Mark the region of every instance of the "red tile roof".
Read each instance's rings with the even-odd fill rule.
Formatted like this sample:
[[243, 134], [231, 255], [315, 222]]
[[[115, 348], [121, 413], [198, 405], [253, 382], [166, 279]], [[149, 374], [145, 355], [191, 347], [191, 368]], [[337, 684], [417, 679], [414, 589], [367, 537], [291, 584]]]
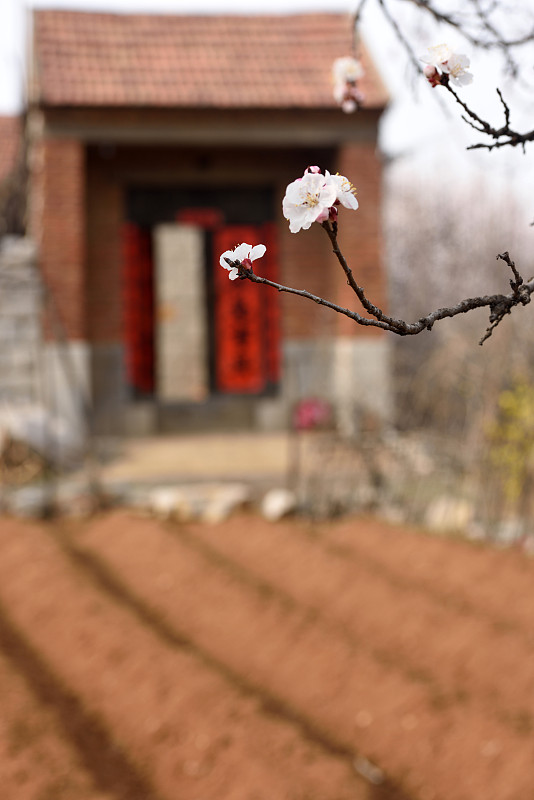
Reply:
[[15, 166], [21, 143], [21, 122], [19, 117], [15, 116], [0, 116], [0, 182], [7, 178]]
[[[331, 65], [334, 59], [350, 53], [351, 31], [349, 15], [325, 14], [227, 16], [151, 15], [131, 15], [43, 10], [34, 11], [34, 99], [44, 105], [93, 106], [126, 106], [232, 108], [331, 108], [336, 106], [332, 96]], [[367, 54], [363, 53], [367, 73], [361, 87], [365, 94], [367, 107], [382, 107], [387, 100], [385, 89]]]

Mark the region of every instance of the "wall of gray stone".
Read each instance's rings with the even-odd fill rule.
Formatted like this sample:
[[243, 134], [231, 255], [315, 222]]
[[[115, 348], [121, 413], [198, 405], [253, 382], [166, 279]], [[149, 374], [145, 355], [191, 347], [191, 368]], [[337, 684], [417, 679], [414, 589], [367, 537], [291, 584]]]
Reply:
[[43, 377], [42, 372], [42, 343], [41, 314], [43, 295], [40, 277], [36, 264], [35, 249], [31, 241], [24, 238], [3, 237], [0, 244], [0, 405], [14, 407], [37, 403], [42, 400]]

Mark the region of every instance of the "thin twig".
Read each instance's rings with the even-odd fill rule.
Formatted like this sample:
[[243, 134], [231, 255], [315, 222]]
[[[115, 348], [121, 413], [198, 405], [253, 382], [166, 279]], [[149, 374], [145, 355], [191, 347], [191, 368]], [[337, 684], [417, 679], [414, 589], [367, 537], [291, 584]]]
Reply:
[[525, 151], [525, 144], [534, 140], [534, 130], [522, 134], [510, 128], [510, 110], [499, 88], [495, 89], [504, 108], [505, 124], [500, 128], [496, 128], [482, 118], [465, 103], [451, 86], [447, 74], [442, 77], [441, 83], [455, 99], [458, 104], [463, 108], [469, 118], [462, 117], [469, 125], [479, 132], [491, 138], [493, 142], [481, 142], [468, 146], [467, 150], [478, 149], [485, 149], [490, 150], [509, 146], [514, 147], [520, 145]]
[[367, 1], [368, 0], [360, 0], [360, 1], [352, 17], [352, 52], [354, 57], [357, 58], [358, 56], [358, 28], [364, 7]]
[[482, 345], [491, 335], [493, 331], [506, 315], [516, 306], [529, 304], [534, 290], [534, 278], [525, 283], [507, 251], [496, 256], [507, 264], [512, 271], [514, 278], [510, 283], [512, 290], [509, 294], [501, 294], [487, 295], [464, 299], [453, 306], [439, 308], [416, 321], [412, 323], [386, 315], [382, 310], [373, 304], [366, 298], [362, 288], [357, 284], [337, 243], [336, 234], [332, 227], [322, 224], [331, 241], [335, 240], [334, 252], [348, 279], [349, 284], [366, 310], [371, 314], [372, 318], [364, 317], [356, 312], [301, 289], [295, 289], [256, 275], [251, 268], [244, 267], [241, 262], [225, 259], [229, 266], [238, 269], [240, 279], [270, 286], [280, 291], [300, 296], [326, 307], [351, 319], [358, 324], [383, 329], [401, 336], [417, 335], [425, 330], [431, 331], [436, 322], [446, 318], [451, 318], [478, 308], [490, 307], [489, 325], [479, 343]]
[[435, 8], [431, 0], [404, 0], [409, 2], [430, 15], [437, 23], [443, 23], [459, 31], [465, 39], [475, 47], [482, 49], [502, 49], [506, 51], [511, 48], [521, 46], [534, 40], [534, 29], [530, 30], [522, 36], [514, 39], [508, 39], [487, 20], [487, 16], [482, 10], [477, 9], [476, 14], [482, 26], [493, 38], [489, 40], [481, 38], [471, 33], [466, 27], [465, 22]]
[[243, 267], [239, 261], [232, 261], [226, 258], [226, 260], [230, 267], [239, 268], [239, 279], [247, 279], [254, 283], [270, 286], [280, 292], [292, 294], [303, 297], [348, 317], [359, 324], [365, 326], [370, 326], [390, 330], [390, 327], [388, 323], [375, 319], [367, 319], [356, 312], [338, 305], [319, 296], [313, 294], [305, 290], [286, 286], [255, 274], [253, 270]]
[[385, 18], [393, 29], [395, 34], [407, 53], [410, 60], [413, 66], [418, 73], [422, 73], [420, 61], [414, 52], [409, 42], [404, 35], [396, 19], [392, 15], [383, 0], [378, 0], [378, 4], [380, 7]]
[[366, 311], [378, 320], [386, 323], [391, 327], [396, 327], [398, 321], [385, 314], [381, 309], [376, 306], [366, 297], [364, 289], [356, 282], [353, 273], [341, 251], [337, 239], [337, 225], [332, 225], [328, 222], [321, 223], [332, 244], [333, 251], [347, 278], [347, 282], [358, 298]]

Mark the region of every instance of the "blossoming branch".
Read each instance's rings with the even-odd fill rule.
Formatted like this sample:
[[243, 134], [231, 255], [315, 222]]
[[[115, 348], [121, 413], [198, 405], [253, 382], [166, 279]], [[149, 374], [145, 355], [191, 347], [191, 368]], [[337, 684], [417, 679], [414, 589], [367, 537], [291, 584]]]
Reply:
[[296, 233], [302, 229], [308, 230], [313, 222], [323, 223], [327, 220], [335, 221], [337, 217], [337, 206], [340, 204], [347, 208], [355, 210], [359, 207], [356, 197], [356, 191], [346, 177], [338, 175], [331, 175], [327, 170], [323, 176], [318, 166], [311, 166], [306, 169], [302, 178], [298, 178], [287, 187], [282, 206], [284, 217], [289, 220], [291, 233]]
[[467, 149], [491, 149], [521, 145], [524, 151], [526, 142], [534, 141], [534, 130], [523, 134], [512, 129], [510, 125], [510, 110], [499, 89], [496, 90], [504, 110], [505, 124], [499, 128], [493, 126], [479, 116], [454, 90], [453, 86], [467, 86], [473, 81], [473, 75], [466, 70], [470, 65], [470, 60], [466, 55], [454, 53], [446, 43], [428, 48], [428, 54], [419, 59], [425, 63], [423, 74], [432, 87], [443, 86], [452, 94], [456, 101], [463, 109], [466, 115], [461, 118], [478, 132], [490, 137], [493, 141], [489, 143], [483, 142], [471, 145]]
[[244, 243], [240, 244], [233, 250], [227, 250], [220, 257], [220, 265], [229, 271], [230, 280], [242, 279], [271, 286], [279, 291], [301, 296], [346, 316], [362, 326], [378, 327], [401, 336], [416, 335], [425, 330], [430, 331], [437, 321], [483, 307], [490, 308], [489, 325], [480, 341], [480, 345], [491, 335], [494, 329], [515, 306], [528, 304], [534, 291], [534, 278], [525, 284], [508, 252], [496, 256], [509, 266], [513, 274], [510, 284], [512, 291], [508, 294], [487, 295], [463, 300], [451, 307], [438, 309], [412, 323], [388, 315], [368, 298], [364, 288], [358, 284], [350, 267], [339, 247], [338, 238], [338, 206], [341, 205], [350, 210], [357, 210], [359, 206], [354, 185], [344, 176], [331, 174], [327, 171], [323, 174], [316, 165], [306, 169], [303, 176], [288, 185], [283, 201], [283, 212], [292, 233], [309, 229], [314, 222], [321, 224], [330, 240], [333, 252], [362, 308], [364, 313], [349, 309], [304, 290], [286, 286], [255, 274], [252, 263], [265, 254], [266, 248], [262, 243], [254, 246]]
[[[220, 265], [229, 271], [229, 280], [235, 280], [240, 276], [239, 267], [245, 270], [252, 269], [252, 262], [263, 256], [266, 251], [265, 245], [261, 244], [254, 246], [244, 243], [242, 243], [233, 250], [228, 250], [223, 253], [220, 258]], [[237, 264], [240, 266], [233, 266]]]
[[441, 44], [436, 46], [428, 48], [428, 55], [420, 58], [426, 65], [423, 70], [423, 72], [429, 83], [434, 87], [441, 84], [445, 85], [450, 81], [458, 86], [462, 86], [470, 84], [473, 80], [473, 75], [466, 70], [470, 65], [470, 60], [465, 55], [454, 53], [447, 44]]
[[[292, 233], [308, 230], [314, 222], [320, 224], [330, 239], [332, 250], [364, 312], [349, 309], [304, 290], [285, 286], [255, 274], [252, 263], [266, 252], [265, 246], [242, 244], [222, 254], [220, 260], [221, 266], [229, 271], [229, 278], [246, 280], [271, 286], [279, 291], [299, 295], [348, 317], [358, 324], [387, 330], [400, 336], [415, 335], [432, 328], [437, 321], [483, 307], [489, 307], [489, 324], [479, 343], [484, 342], [502, 320], [516, 306], [529, 304], [534, 290], [534, 278], [525, 282], [507, 251], [496, 256], [510, 268], [513, 276], [510, 282], [511, 292], [467, 298], [450, 307], [438, 309], [412, 323], [389, 316], [368, 298], [364, 288], [358, 284], [338, 244], [338, 213], [339, 205], [353, 211], [359, 208], [355, 188], [345, 176], [322, 173], [318, 165], [306, 168], [303, 176], [288, 184], [281, 208]], [[426, 65], [422, 70], [400, 26], [382, 0], [378, 0], [378, 5], [393, 28], [401, 45], [406, 49], [413, 63], [424, 75], [432, 87], [440, 85], [450, 92], [465, 112], [463, 119], [476, 130], [490, 138], [491, 142], [472, 145], [469, 149], [481, 147], [489, 149], [520, 145], [524, 148], [526, 142], [534, 141], [534, 130], [521, 134], [510, 127], [510, 111], [499, 89], [496, 89], [504, 109], [505, 123], [499, 128], [491, 125], [470, 108], [453, 87], [463, 87], [472, 83], [474, 77], [468, 70], [470, 63], [468, 56], [454, 52], [446, 43], [429, 47], [426, 55], [419, 59]], [[357, 85], [364, 73], [359, 61], [353, 57], [337, 58], [332, 67], [334, 98], [345, 112], [357, 111], [363, 98]], [[430, 0], [412, 0], [423, 12], [460, 31], [476, 46], [498, 47], [506, 49], [531, 41], [534, 37], [534, 30], [512, 42], [498, 36], [496, 30], [477, 6], [476, 11], [485, 29], [495, 40], [485, 45], [475, 37], [469, 37], [458, 20], [436, 9]], [[354, 19], [355, 31], [366, 0], [360, 0]]]

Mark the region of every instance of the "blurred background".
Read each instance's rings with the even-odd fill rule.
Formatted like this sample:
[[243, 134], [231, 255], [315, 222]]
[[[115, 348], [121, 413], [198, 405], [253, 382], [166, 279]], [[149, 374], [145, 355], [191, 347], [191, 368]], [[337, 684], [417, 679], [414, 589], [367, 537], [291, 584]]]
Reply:
[[[442, 87], [431, 88], [419, 72], [421, 54], [442, 41], [470, 58], [474, 81], [458, 93], [482, 118], [499, 127], [505, 113], [494, 88], [501, 88], [517, 130], [531, 128], [534, 13], [529, 2], [365, 0], [354, 37], [354, 2], [237, 2], [0, 0], [0, 798], [10, 800], [528, 800], [534, 796], [533, 485], [534, 389], [531, 306], [515, 308], [479, 347], [489, 322], [483, 309], [442, 321], [418, 336], [401, 338], [359, 325], [309, 300], [245, 281], [229, 281], [218, 259], [241, 242], [266, 244], [266, 255], [253, 263], [259, 274], [354, 309], [358, 306], [320, 225], [292, 235], [281, 211], [286, 187], [312, 165], [347, 176], [357, 190], [359, 209], [339, 209], [339, 244], [370, 301], [409, 321], [473, 295], [509, 292], [510, 268], [498, 255], [508, 250], [525, 280], [532, 276], [532, 153], [527, 148], [465, 149], [485, 138], [462, 120], [460, 108]], [[363, 64], [358, 111], [343, 113], [333, 95], [332, 62], [352, 54]]]
[[[354, 222], [345, 210], [340, 216], [340, 242], [371, 300], [408, 320], [468, 296], [507, 290], [509, 274], [496, 254], [508, 250], [527, 279], [530, 267], [532, 159], [520, 149], [466, 150], [480, 139], [444, 90], [428, 87], [412, 64], [428, 47], [445, 39], [470, 57], [474, 82], [461, 93], [478, 114], [497, 125], [504, 114], [494, 88], [504, 91], [517, 129], [527, 126], [532, 107], [532, 58], [528, 46], [514, 49], [515, 68], [503, 48], [473, 47], [469, 13], [461, 15], [468, 38], [408, 3], [394, 3], [385, 15], [379, 3], [364, 5], [355, 46], [365, 68], [362, 109], [351, 115], [339, 111], [331, 94], [332, 59], [352, 52], [351, 2], [254, 3], [117, 2], [28, 2], [5, 0], [0, 11], [3, 275], [2, 331], [13, 347], [2, 359], [1, 383], [5, 486], [35, 485], [45, 466], [70, 473], [88, 458], [121, 483], [221, 477], [215, 468], [194, 468], [191, 450], [171, 450], [200, 435], [204, 447], [243, 437], [243, 459], [226, 476], [238, 479], [254, 473], [258, 484], [280, 483], [296, 492], [296, 503], [311, 514], [330, 515], [349, 510], [375, 510], [388, 517], [486, 536], [523, 539], [529, 532], [532, 416], [529, 308], [517, 309], [482, 347], [477, 346], [487, 325], [483, 311], [442, 322], [430, 333], [408, 338], [374, 335], [306, 301], [250, 285], [236, 287], [219, 275], [218, 253], [250, 238], [267, 244], [263, 275], [355, 307], [317, 229], [290, 236], [279, 207], [285, 187], [311, 163], [346, 175], [356, 186], [361, 205]], [[511, 40], [531, 24], [529, 4], [502, 4], [495, 18]], [[233, 463], [214, 449], [205, 464]], [[146, 470], [124, 466], [140, 458], [144, 443]], [[398, 29], [411, 44], [411, 54], [399, 38]], [[266, 449], [249, 448], [250, 435]]]

